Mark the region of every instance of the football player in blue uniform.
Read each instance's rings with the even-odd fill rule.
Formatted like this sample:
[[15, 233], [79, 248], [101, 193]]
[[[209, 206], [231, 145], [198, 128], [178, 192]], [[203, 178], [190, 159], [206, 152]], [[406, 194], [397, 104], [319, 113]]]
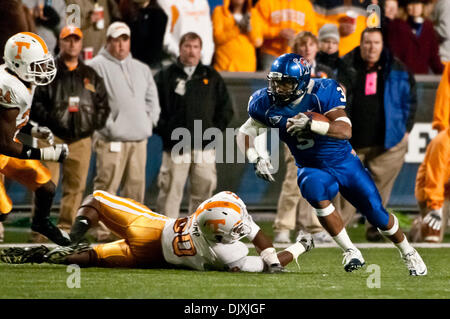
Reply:
[[[371, 224], [377, 227], [380, 233], [387, 237], [395, 244], [411, 275], [416, 276], [427, 275], [427, 268], [419, 254], [408, 242], [399, 225], [397, 218], [383, 207], [380, 196], [373, 181], [349, 143], [352, 133], [351, 121], [345, 113], [346, 100], [345, 93], [336, 81], [329, 79], [311, 79], [309, 63], [298, 54], [283, 54], [275, 60], [268, 75], [269, 86], [255, 92], [250, 98], [248, 105], [249, 119], [240, 127], [237, 139], [239, 148], [247, 155], [250, 162], [254, 163], [257, 176], [269, 181], [274, 181], [271, 171], [270, 159], [260, 155], [254, 145], [254, 139], [268, 127], [278, 129], [280, 139], [287, 144], [298, 166], [298, 185], [302, 194], [314, 208], [321, 223], [344, 252], [344, 269], [349, 272], [361, 268], [365, 263], [363, 256], [350, 240], [340, 216], [331, 201], [339, 192], [366, 217]], [[329, 121], [322, 121], [306, 115], [305, 112], [315, 112], [324, 115]]]

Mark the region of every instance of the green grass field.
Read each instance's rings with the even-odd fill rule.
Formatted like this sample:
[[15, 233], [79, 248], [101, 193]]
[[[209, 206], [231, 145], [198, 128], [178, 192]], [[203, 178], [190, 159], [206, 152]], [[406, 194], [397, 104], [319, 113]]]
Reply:
[[341, 265], [341, 254], [337, 248], [318, 248], [299, 258], [300, 270], [294, 262], [288, 266], [289, 273], [275, 274], [231, 273], [211, 271], [205, 272], [186, 270], [163, 270], [107, 269], [96, 268], [80, 269], [80, 288], [68, 288], [67, 281], [72, 282], [66, 266], [52, 265], [14, 265], [0, 264], [0, 298], [82, 298], [96, 299], [100, 298], [203, 299], [302, 299], [330, 298], [334, 299], [397, 298], [407, 299], [414, 298], [450, 298], [450, 270], [446, 256], [450, 256], [450, 248], [418, 249], [428, 265], [429, 273], [427, 277], [410, 277], [396, 249], [361, 249], [368, 265], [375, 264], [380, 267], [380, 288], [370, 288], [372, 272], [368, 272], [368, 266], [353, 273], [346, 273]]
[[[341, 264], [342, 256], [339, 248], [317, 248], [299, 258], [300, 269], [294, 261], [287, 268], [289, 272], [281, 274], [229, 273], [224, 272], [208, 271], [203, 272], [173, 269], [167, 270], [119, 269], [88, 268], [80, 270], [80, 288], [69, 288], [66, 282], [73, 283], [73, 274], [64, 266], [43, 264], [37, 265], [10, 265], [0, 263], [0, 299], [36, 298], [45, 299], [87, 298], [92, 299], [102, 298], [173, 299], [362, 299], [370, 298], [384, 299], [413, 299], [417, 298], [450, 299], [450, 248], [417, 248], [428, 267], [428, 275], [424, 277], [410, 277], [396, 249], [386, 248], [375, 248], [361, 249], [367, 266], [353, 273], [346, 273]], [[363, 224], [348, 230], [351, 237], [356, 243], [365, 242]], [[6, 236], [9, 242], [26, 242], [27, 232], [16, 232], [6, 229]], [[265, 232], [272, 236], [271, 222], [259, 223]], [[373, 272], [373, 267], [378, 268], [379, 272]], [[450, 242], [448, 234], [444, 241]], [[377, 273], [380, 281], [375, 281]], [[379, 288], [373, 286], [379, 282]], [[256, 254], [252, 248], [251, 254]]]

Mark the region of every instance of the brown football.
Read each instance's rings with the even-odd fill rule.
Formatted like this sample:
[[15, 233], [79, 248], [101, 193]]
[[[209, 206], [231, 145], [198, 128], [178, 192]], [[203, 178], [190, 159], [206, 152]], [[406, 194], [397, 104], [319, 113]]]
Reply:
[[305, 116], [306, 115], [313, 120], [327, 122], [329, 123], [331, 121], [324, 115], [319, 113], [313, 112], [304, 112]]

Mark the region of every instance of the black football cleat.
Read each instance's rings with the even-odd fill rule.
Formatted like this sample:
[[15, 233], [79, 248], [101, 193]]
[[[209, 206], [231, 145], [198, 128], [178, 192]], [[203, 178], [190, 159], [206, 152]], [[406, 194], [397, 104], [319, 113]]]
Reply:
[[61, 246], [67, 246], [71, 244], [70, 236], [66, 232], [61, 230], [57, 227], [47, 218], [42, 220], [32, 222], [31, 227], [32, 230], [41, 234], [47, 237], [48, 239]]
[[42, 245], [37, 247], [31, 247], [21, 248], [15, 247], [4, 249], [0, 251], [0, 260], [5, 263], [13, 264], [36, 263], [42, 263], [46, 261], [44, 255], [50, 251], [46, 246]]

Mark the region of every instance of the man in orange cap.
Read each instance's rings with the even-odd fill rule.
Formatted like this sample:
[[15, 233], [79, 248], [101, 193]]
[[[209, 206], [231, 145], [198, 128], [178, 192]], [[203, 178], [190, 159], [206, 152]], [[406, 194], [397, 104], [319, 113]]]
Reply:
[[[62, 165], [62, 194], [58, 227], [64, 230], [70, 230], [76, 214], [76, 209], [81, 202], [84, 193], [91, 155], [91, 136], [95, 130], [103, 127], [110, 112], [104, 82], [95, 70], [83, 63], [79, 56], [83, 46], [83, 33], [78, 27], [70, 25], [62, 29], [59, 38], [60, 52], [56, 59], [56, 63], [58, 70], [55, 80], [48, 86], [40, 87], [36, 91], [32, 106], [32, 120], [38, 123], [45, 123], [54, 134], [56, 141], [63, 141], [68, 144], [70, 154]], [[58, 184], [61, 164], [57, 163], [44, 162], [51, 172], [53, 183]]]

